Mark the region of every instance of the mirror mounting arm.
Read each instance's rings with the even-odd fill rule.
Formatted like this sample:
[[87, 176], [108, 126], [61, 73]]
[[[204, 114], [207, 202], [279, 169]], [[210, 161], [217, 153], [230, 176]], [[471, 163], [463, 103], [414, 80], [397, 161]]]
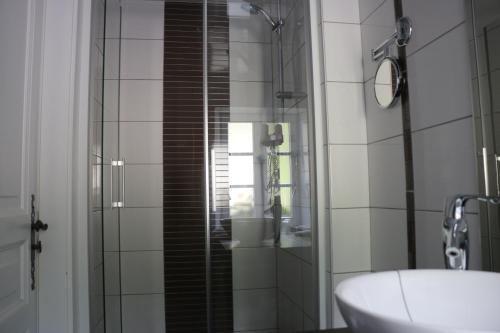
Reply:
[[413, 29], [411, 20], [407, 17], [401, 17], [396, 24], [396, 30], [388, 39], [383, 42], [377, 47], [371, 50], [372, 61], [377, 61], [383, 57], [387, 57], [389, 54], [389, 48], [395, 43], [398, 47], [402, 47], [407, 45], [411, 37]]

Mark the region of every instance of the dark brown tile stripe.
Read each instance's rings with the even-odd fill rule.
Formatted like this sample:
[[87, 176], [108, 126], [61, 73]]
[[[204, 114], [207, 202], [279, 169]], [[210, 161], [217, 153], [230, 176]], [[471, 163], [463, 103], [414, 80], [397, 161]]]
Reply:
[[163, 146], [164, 224], [164, 268], [166, 332], [206, 332], [208, 325], [206, 312], [205, 229], [203, 187], [204, 189], [203, 95], [203, 3], [173, 2], [165, 1], [164, 52]]
[[[405, 158], [406, 201], [407, 211], [407, 230], [408, 252], [408, 269], [416, 269], [417, 265], [416, 258], [416, 237], [415, 214], [414, 182], [413, 161], [413, 156], [411, 122], [410, 97], [408, 87], [406, 47], [398, 48], [398, 56], [405, 83], [401, 92], [403, 128], [404, 154]], [[397, 20], [403, 16], [403, 5], [401, 0], [394, 0], [396, 19]]]
[[[167, 332], [206, 332], [208, 327], [206, 308], [206, 292], [204, 184], [203, 97], [203, 3], [170, 1], [166, 0], [165, 5], [163, 149], [164, 219], [165, 314]], [[232, 252], [224, 248], [222, 243], [231, 240], [231, 222], [229, 218], [228, 156], [227, 143], [229, 112], [229, 24], [226, 1], [208, 0], [208, 93], [209, 147], [216, 152], [216, 170], [211, 170], [211, 175], [215, 175], [217, 187], [216, 194], [217, 210], [210, 215], [211, 243], [211, 331], [216, 333], [233, 332], [232, 275]], [[225, 232], [218, 232], [216, 226], [221, 226]]]
[[229, 19], [227, 13], [227, 1], [215, 0], [208, 0], [207, 16], [208, 34], [208, 88], [209, 138], [209, 148], [214, 150], [216, 158], [215, 170], [211, 170], [211, 175], [216, 177], [216, 198], [217, 208], [215, 212], [211, 210], [210, 218], [211, 242], [210, 246], [211, 252], [211, 321], [212, 331], [218, 333], [233, 332], [233, 304], [232, 281], [232, 251], [222, 246], [232, 241], [232, 234], [229, 207], [228, 160], [228, 124], [230, 120], [229, 69]]

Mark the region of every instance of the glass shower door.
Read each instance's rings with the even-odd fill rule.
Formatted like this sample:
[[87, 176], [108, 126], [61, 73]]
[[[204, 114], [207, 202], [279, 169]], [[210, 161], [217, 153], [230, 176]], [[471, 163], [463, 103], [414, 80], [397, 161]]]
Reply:
[[311, 113], [307, 78], [308, 46], [304, 24], [308, 14], [307, 2], [299, 1], [293, 6], [284, 1], [222, 1], [208, 0], [207, 21], [207, 102], [208, 138], [206, 149], [208, 157], [210, 269], [209, 306], [213, 332], [266, 330], [278, 332], [291, 332], [314, 329], [316, 318], [312, 254], [309, 138], [311, 134], [308, 125]]

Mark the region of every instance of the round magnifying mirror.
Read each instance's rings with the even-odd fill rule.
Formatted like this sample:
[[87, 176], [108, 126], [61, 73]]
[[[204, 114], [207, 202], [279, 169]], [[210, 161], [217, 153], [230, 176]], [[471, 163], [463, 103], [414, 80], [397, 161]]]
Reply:
[[380, 63], [376, 71], [374, 87], [375, 91], [375, 97], [379, 106], [384, 109], [391, 107], [396, 101], [400, 94], [402, 78], [399, 65], [396, 59], [391, 57], [385, 57]]

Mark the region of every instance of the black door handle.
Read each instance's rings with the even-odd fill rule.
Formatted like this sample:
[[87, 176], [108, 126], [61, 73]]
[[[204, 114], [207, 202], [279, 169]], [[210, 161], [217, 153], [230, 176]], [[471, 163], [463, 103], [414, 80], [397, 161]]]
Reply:
[[32, 244], [32, 249], [33, 251], [37, 251], [39, 253], [43, 252], [42, 251], [42, 242], [40, 241], [36, 242], [38, 243]]
[[46, 231], [48, 229], [48, 225], [44, 223], [40, 220], [38, 220], [33, 224], [32, 225], [32, 229], [37, 232], [41, 231]]

